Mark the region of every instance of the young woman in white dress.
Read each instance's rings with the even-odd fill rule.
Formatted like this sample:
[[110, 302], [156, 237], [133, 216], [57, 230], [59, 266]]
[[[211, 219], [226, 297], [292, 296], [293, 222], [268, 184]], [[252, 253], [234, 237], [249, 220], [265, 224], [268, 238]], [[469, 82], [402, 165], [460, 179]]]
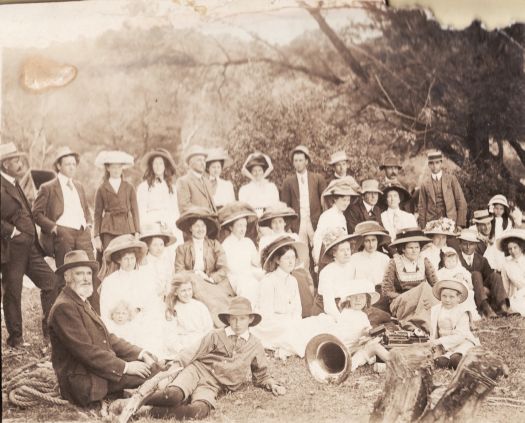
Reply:
[[410, 193], [399, 183], [390, 183], [383, 187], [383, 203], [386, 203], [387, 209], [381, 213], [381, 219], [383, 227], [387, 230], [392, 241], [396, 239], [396, 234], [399, 230], [417, 226], [417, 222], [414, 215], [400, 209], [400, 204], [405, 203], [411, 199]]

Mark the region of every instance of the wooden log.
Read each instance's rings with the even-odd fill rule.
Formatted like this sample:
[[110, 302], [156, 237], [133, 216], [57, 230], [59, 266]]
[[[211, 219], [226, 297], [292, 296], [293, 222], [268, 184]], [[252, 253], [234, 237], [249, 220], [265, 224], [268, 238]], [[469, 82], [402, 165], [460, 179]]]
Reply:
[[432, 352], [430, 343], [412, 345], [405, 347], [399, 347], [391, 350], [391, 359], [387, 364], [386, 380], [383, 394], [376, 402], [369, 421], [373, 423], [386, 422], [392, 423], [413, 422], [419, 418], [427, 406], [432, 388]]
[[486, 398], [496, 385], [501, 377], [508, 374], [508, 369], [501, 359], [493, 353], [480, 347], [476, 347], [470, 350], [460, 363], [452, 381], [434, 408], [426, 411], [419, 421], [423, 423], [446, 422], [455, 421], [468, 422], [473, 421], [482, 401]]
[[160, 388], [160, 384], [162, 381], [162, 387], [166, 386], [173, 381], [183, 368], [176, 361], [168, 370], [160, 372], [142, 384], [132, 396], [122, 411], [118, 419], [118, 423], [127, 423], [133, 415], [145, 402], [148, 398]]

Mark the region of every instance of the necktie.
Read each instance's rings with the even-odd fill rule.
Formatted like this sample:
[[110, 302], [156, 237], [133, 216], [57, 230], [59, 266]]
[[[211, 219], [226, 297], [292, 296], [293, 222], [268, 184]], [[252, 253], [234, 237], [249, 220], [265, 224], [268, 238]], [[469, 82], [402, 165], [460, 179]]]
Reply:
[[31, 208], [23, 190], [18, 181], [19, 180], [15, 180], [15, 186], [20, 196], [22, 201], [25, 205], [28, 210], [31, 210]]
[[233, 347], [234, 352], [237, 348], [239, 337], [235, 335], [230, 335], [229, 339], [231, 340]]
[[66, 184], [69, 189], [73, 191], [74, 187], [71, 179], [68, 179], [68, 180], [67, 184]]

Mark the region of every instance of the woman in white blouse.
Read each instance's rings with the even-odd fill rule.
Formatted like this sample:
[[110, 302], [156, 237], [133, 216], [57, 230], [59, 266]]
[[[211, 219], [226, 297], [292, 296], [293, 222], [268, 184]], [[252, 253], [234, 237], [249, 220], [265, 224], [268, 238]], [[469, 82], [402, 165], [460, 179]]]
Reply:
[[252, 181], [242, 186], [239, 191], [239, 201], [246, 202], [256, 210], [258, 217], [262, 215], [265, 209], [279, 201], [279, 193], [275, 184], [266, 179], [273, 170], [273, 166], [269, 156], [260, 152], [255, 152], [249, 155], [242, 167], [241, 173]]
[[525, 229], [520, 229], [516, 228], [505, 232], [501, 237], [496, 240], [496, 245], [499, 250], [504, 252], [506, 259], [502, 267], [502, 280], [509, 296], [510, 306], [511, 310], [525, 316]]
[[351, 196], [357, 197], [360, 195], [352, 188], [353, 182], [353, 178], [347, 177], [333, 180], [322, 193], [321, 198], [323, 207], [325, 210], [320, 217], [314, 234], [313, 243], [312, 256], [316, 265], [318, 265], [324, 235], [330, 230], [334, 228], [340, 228], [347, 232], [347, 222], [344, 213], [351, 201]]
[[388, 183], [383, 189], [383, 203], [386, 202], [387, 208], [381, 215], [382, 226], [387, 230], [392, 241], [395, 240], [397, 232], [402, 229], [417, 226], [417, 222], [415, 216], [400, 209], [400, 204], [410, 200], [411, 197], [409, 192], [400, 184], [396, 183]]
[[208, 151], [208, 155], [206, 158], [206, 168], [212, 188], [213, 200], [215, 205], [218, 209], [230, 203], [235, 201], [235, 197], [234, 188], [232, 182], [224, 179], [220, 177], [223, 170], [231, 165], [232, 161], [225, 150], [221, 148], [216, 148]]
[[173, 233], [177, 239], [177, 245], [181, 244], [183, 240], [182, 233], [175, 223], [179, 217], [179, 210], [174, 178], [176, 171], [175, 163], [171, 155], [166, 149], [160, 148], [156, 148], [146, 153], [142, 160], [142, 164], [145, 169], [143, 180], [137, 187], [137, 199], [141, 225], [158, 222], [167, 226]]

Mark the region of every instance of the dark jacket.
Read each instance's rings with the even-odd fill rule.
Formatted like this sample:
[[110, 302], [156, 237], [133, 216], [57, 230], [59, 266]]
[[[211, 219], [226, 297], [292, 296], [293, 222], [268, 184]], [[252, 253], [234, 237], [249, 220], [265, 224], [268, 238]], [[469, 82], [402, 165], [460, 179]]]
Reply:
[[372, 209], [372, 215], [370, 217], [364, 204], [364, 200], [362, 199], [355, 204], [350, 204], [344, 213], [347, 223], [347, 229], [350, 234], [354, 232], [357, 224], [368, 220], [375, 221], [382, 225], [381, 216], [381, 210], [376, 204]]
[[114, 235], [119, 235], [140, 232], [139, 214], [135, 188], [128, 182], [122, 179], [119, 189], [117, 194], [107, 179], [97, 190], [95, 198], [94, 225], [94, 236], [98, 236], [102, 233], [106, 233]]
[[[310, 217], [314, 231], [316, 229], [319, 218], [322, 212], [321, 195], [326, 187], [326, 182], [323, 176], [309, 171], [307, 170], [310, 208]], [[288, 176], [284, 181], [280, 193], [280, 199], [293, 209], [300, 217], [300, 201], [299, 182], [296, 174]], [[299, 231], [300, 219], [295, 219], [291, 224], [291, 230], [296, 233]]]
[[109, 333], [99, 316], [73, 291], [69, 287], [65, 287], [58, 297], [50, 312], [49, 319], [50, 338], [52, 347], [51, 359], [59, 384], [61, 395], [66, 399], [80, 405], [86, 405], [91, 402], [101, 400], [107, 395], [108, 387], [108, 381], [117, 382], [122, 378], [126, 362], [137, 360], [142, 349], [114, 335]]
[[[64, 199], [59, 179], [55, 179], [41, 185], [33, 205], [33, 213], [36, 222], [42, 230], [40, 234], [40, 241], [47, 255], [53, 256], [54, 251], [53, 246], [53, 235], [51, 232], [57, 221], [64, 212]], [[84, 217], [87, 223], [91, 223], [91, 219], [84, 189], [78, 182], [74, 181], [73, 182], [79, 196], [82, 207], [84, 211]]]
[[487, 259], [479, 254], [480, 253], [475, 252], [474, 255], [472, 266], [469, 266], [466, 262], [460, 250], [459, 249], [458, 254], [461, 263], [468, 271], [472, 273], [472, 272], [477, 271], [481, 273], [483, 280], [487, 280], [488, 278], [494, 271], [491, 267]]
[[[15, 186], [2, 176], [0, 182], [1, 194], [0, 209], [1, 227], [0, 231], [1, 239], [1, 262], [5, 263], [12, 260], [16, 260], [16, 257], [10, 257], [9, 248], [10, 244], [14, 242], [27, 244], [28, 246], [35, 242], [36, 230], [33, 216], [31, 212], [31, 208], [27, 199]], [[14, 238], [10, 238], [15, 227], [22, 233]]]

